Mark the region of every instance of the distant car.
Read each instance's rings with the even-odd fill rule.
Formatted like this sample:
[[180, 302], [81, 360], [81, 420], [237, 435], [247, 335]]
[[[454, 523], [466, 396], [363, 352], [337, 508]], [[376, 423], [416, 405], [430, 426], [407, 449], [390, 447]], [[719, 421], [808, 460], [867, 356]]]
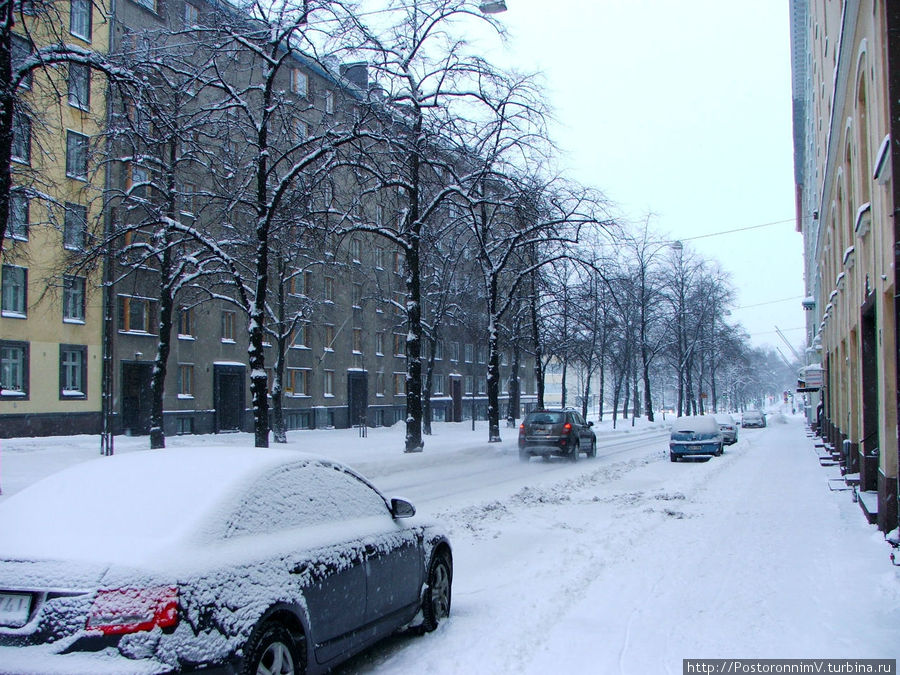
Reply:
[[724, 441], [716, 418], [710, 415], [703, 416], [689, 416], [678, 418], [672, 423], [670, 439], [670, 459], [673, 463], [686, 456], [704, 456], [721, 455], [724, 451]]
[[750, 410], [743, 413], [742, 418], [742, 426], [745, 428], [755, 427], [756, 428], [763, 428], [767, 426], [765, 414], [757, 410]]
[[719, 425], [719, 427], [723, 437], [723, 442], [727, 445], [731, 445], [737, 442], [738, 438], [737, 424], [733, 417], [729, 414], [716, 414], [715, 417]]
[[387, 501], [368, 481], [347, 467], [291, 450], [218, 448], [153, 450], [89, 461], [46, 478], [0, 504], [0, 673], [169, 673], [215, 668], [217, 672], [297, 674], [323, 672], [402, 627], [414, 624], [431, 631], [449, 614], [453, 568], [450, 544], [441, 531], [407, 520], [416, 513], [410, 502], [397, 498]]
[[536, 410], [528, 413], [520, 426], [518, 442], [520, 460], [528, 462], [533, 455], [547, 457], [555, 455], [568, 457], [572, 461], [577, 461], [581, 452], [586, 452], [589, 457], [596, 457], [596, 436], [592, 428], [594, 422], [586, 422], [578, 410], [567, 409], [548, 409]]

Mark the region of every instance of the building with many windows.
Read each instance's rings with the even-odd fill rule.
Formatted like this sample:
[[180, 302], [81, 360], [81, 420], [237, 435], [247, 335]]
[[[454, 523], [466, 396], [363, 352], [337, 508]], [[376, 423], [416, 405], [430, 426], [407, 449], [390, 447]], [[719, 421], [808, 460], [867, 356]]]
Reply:
[[[75, 63], [37, 70], [21, 84], [15, 114], [10, 219], [4, 242], [0, 275], [0, 433], [4, 436], [96, 432], [100, 429], [102, 345], [100, 275], [96, 266], [77, 264], [92, 241], [92, 224], [100, 218], [105, 177], [104, 167], [95, 160], [96, 147], [91, 144], [101, 130], [106, 110], [106, 84], [87, 66]], [[65, 43], [102, 53], [107, 50], [108, 22], [103, 5], [85, 0], [63, 0], [46, 4], [18, 5], [13, 38], [13, 59], [22, 60], [41, 44]]]
[[809, 399], [808, 418], [834, 447], [842, 450], [844, 470], [851, 476], [858, 474], [860, 503], [870, 520], [887, 532], [897, 527], [898, 433], [898, 387], [897, 330], [900, 325], [900, 305], [896, 302], [899, 244], [897, 219], [898, 185], [893, 176], [900, 153], [893, 150], [900, 133], [900, 5], [883, 0], [791, 0], [795, 168], [797, 195], [797, 226], [804, 236], [807, 324], [808, 364], [802, 375]]

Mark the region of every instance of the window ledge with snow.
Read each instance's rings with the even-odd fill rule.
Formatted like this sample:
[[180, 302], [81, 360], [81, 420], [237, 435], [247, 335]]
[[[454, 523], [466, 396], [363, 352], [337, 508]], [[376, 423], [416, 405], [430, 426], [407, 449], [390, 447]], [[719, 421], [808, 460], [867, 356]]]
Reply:
[[182, 400], [194, 400], [194, 395], [190, 394], [184, 394], [181, 393], [177, 394], [177, 399]]
[[67, 324], [78, 325], [85, 325], [85, 319], [69, 318], [63, 318], [63, 323]]
[[0, 316], [5, 318], [28, 319], [26, 314], [9, 310], [5, 310], [0, 312]]
[[180, 334], [176, 337], [180, 340], [187, 341], [196, 341], [197, 338], [195, 336], [186, 334]]

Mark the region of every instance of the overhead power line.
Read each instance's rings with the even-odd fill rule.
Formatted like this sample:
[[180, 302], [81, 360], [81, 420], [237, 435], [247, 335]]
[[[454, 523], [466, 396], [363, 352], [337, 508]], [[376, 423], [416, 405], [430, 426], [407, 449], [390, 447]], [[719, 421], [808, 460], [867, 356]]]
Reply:
[[764, 302], [736, 307], [733, 309], [737, 310], [757, 307], [784, 302], [793, 301], [804, 298], [802, 296], [792, 296], [792, 297], [776, 300], [766, 301]]
[[677, 240], [682, 242], [705, 238], [713, 237], [768, 227], [788, 223], [795, 222], [795, 218], [776, 221], [727, 230], [688, 237], [682, 237]]

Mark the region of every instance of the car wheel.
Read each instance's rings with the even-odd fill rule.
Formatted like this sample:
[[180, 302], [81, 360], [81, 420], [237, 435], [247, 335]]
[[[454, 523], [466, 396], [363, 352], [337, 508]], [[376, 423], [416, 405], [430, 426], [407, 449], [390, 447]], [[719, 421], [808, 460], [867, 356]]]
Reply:
[[573, 462], [577, 462], [579, 458], [580, 450], [580, 442], [576, 441], [572, 449], [570, 456], [570, 460]]
[[300, 675], [305, 671], [298, 647], [291, 632], [282, 624], [270, 621], [258, 626], [251, 635], [244, 649], [245, 657], [244, 667], [241, 671], [242, 675]]
[[589, 454], [589, 457], [594, 458], [596, 458], [597, 454], [597, 446], [596, 439], [594, 438], [591, 443]]
[[436, 629], [440, 621], [448, 617], [450, 612], [451, 600], [452, 572], [452, 563], [448, 553], [443, 551], [436, 554], [431, 563], [428, 578], [428, 583], [423, 600], [423, 613], [424, 617], [423, 628], [426, 633]]
[[676, 462], [678, 461], [678, 457], [673, 453], [670, 453], [670, 461], [672, 462]]

